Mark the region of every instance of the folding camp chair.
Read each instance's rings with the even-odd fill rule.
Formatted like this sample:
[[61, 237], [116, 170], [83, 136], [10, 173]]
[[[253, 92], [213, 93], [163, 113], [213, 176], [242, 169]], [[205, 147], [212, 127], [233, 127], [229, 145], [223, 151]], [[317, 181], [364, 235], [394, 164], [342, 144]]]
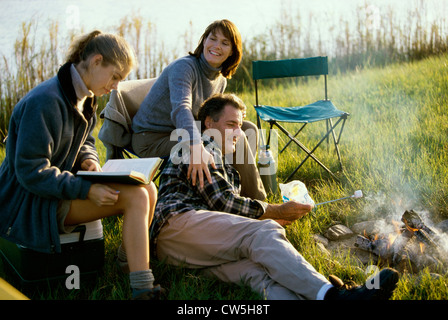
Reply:
[[[261, 129], [260, 119], [269, 123], [270, 127], [267, 144], [270, 144], [271, 132], [274, 125], [290, 139], [280, 152], [281, 153], [293, 142], [301, 148], [306, 153], [306, 157], [302, 161], [287, 178], [288, 182], [293, 176], [308, 159], [311, 158], [332, 176], [337, 179], [333, 172], [329, 169], [318, 159], [314, 153], [324, 140], [329, 140], [329, 136], [332, 135], [341, 170], [342, 170], [342, 163], [339, 148], [339, 143], [345, 123], [349, 113], [338, 110], [328, 98], [327, 93], [328, 57], [312, 57], [310, 58], [292, 59], [269, 61], [253, 61], [253, 78], [255, 82], [255, 90], [256, 102], [255, 109], [257, 113], [257, 127]], [[324, 74], [325, 92], [325, 99], [314, 102], [304, 106], [284, 107], [260, 105], [258, 91], [258, 81], [264, 79], [310, 76], [320, 76]], [[321, 140], [310, 150], [297, 137], [308, 124], [322, 120], [326, 120], [326, 131]], [[279, 122], [294, 123], [299, 123], [301, 124], [297, 132], [293, 135], [284, 128]], [[337, 137], [335, 130], [340, 124], [340, 129]], [[337, 118], [336, 124], [333, 124], [332, 118]]]
[[[106, 160], [111, 159], [116, 159], [131, 158], [133, 155], [136, 156], [132, 148], [132, 119], [137, 112], [142, 102], [156, 80], [156, 78], [144, 79], [123, 81], [119, 85], [118, 90], [112, 90], [108, 103], [101, 113], [99, 117], [105, 120], [98, 134], [99, 139], [102, 141], [106, 148]], [[160, 168], [159, 173], [167, 161], [165, 160]], [[157, 174], [153, 180], [157, 180]]]
[[128, 157], [134, 153], [132, 149], [132, 119], [137, 112], [143, 100], [150, 90], [156, 79], [142, 79], [136, 80], [123, 81], [119, 85], [118, 90], [112, 90], [109, 100], [99, 117], [105, 120], [98, 134], [99, 139], [102, 141], [106, 148], [106, 159], [118, 159]]

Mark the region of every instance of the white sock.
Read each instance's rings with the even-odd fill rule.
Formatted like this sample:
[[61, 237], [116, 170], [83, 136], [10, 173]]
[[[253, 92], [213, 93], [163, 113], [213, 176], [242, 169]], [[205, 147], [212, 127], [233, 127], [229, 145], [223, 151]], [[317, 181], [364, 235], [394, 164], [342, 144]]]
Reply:
[[328, 290], [333, 287], [333, 285], [329, 283], [324, 285], [323, 285], [319, 291], [316, 297], [316, 300], [324, 300], [324, 298]]
[[133, 290], [138, 290], [151, 289], [153, 288], [154, 278], [151, 268], [147, 270], [131, 272], [130, 271], [129, 277], [130, 281], [130, 285]]

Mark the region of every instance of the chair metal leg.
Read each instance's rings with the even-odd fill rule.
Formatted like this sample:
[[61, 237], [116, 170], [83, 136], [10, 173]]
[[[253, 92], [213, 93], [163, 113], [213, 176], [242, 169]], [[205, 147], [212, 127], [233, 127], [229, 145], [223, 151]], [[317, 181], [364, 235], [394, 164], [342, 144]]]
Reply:
[[[336, 124], [332, 125], [325, 135], [311, 151], [299, 141], [295, 137], [291, 136], [287, 130], [279, 124], [275, 123], [276, 126], [286, 135], [302, 149], [308, 155], [304, 159], [288, 177], [287, 176], [286, 182], [288, 182], [306, 161], [310, 157], [325, 170], [336, 180], [340, 181], [339, 180], [330, 169], [329, 169], [313, 154], [316, 149], [321, 145], [324, 140], [328, 138], [330, 134], [338, 125], [343, 119], [339, 118]], [[345, 123], [345, 118], [344, 121]], [[341, 165], [342, 167], [342, 162]]]
[[333, 138], [335, 145], [335, 147], [340, 165], [341, 172], [342, 171], [344, 170], [342, 162], [339, 148], [339, 144], [343, 130], [345, 126], [345, 124], [347, 117], [345, 116], [343, 117], [341, 117], [340, 120], [342, 119], [343, 121], [341, 125], [341, 128], [339, 132], [338, 138], [336, 140], [335, 134], [333, 129], [332, 132]]
[[[336, 139], [335, 133], [333, 129], [331, 129], [331, 133], [333, 138], [335, 148], [338, 158], [341, 170], [343, 169], [341, 157], [339, 147], [339, 139]], [[328, 120], [331, 126], [333, 126], [332, 121], [333, 120], [329, 119]], [[328, 142], [329, 137], [329, 135], [327, 140]], [[345, 123], [345, 120], [344, 121]]]
[[[308, 123], [304, 123], [302, 126], [296, 133], [293, 137], [296, 138], [298, 134], [302, 131], [307, 124]], [[292, 141], [291, 138], [282, 149], [280, 152], [280, 154], [289, 146]]]
[[287, 130], [277, 123], [276, 122], [276, 126], [286, 135], [302, 149], [307, 155], [300, 165], [290, 174], [286, 180], [287, 183], [292, 177], [305, 162], [310, 156], [313, 160], [314, 160], [325, 170], [336, 179], [337, 179], [331, 171], [317, 158], [315, 156], [313, 153], [322, 142], [324, 140], [325, 140], [327, 135], [325, 135], [323, 139], [314, 147], [312, 151], [311, 151], [299, 141], [295, 138], [290, 135]]

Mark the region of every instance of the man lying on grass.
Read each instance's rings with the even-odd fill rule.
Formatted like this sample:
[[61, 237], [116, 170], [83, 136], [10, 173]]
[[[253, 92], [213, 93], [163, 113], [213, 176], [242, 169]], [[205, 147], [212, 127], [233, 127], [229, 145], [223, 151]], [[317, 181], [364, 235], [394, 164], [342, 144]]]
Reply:
[[248, 285], [266, 299], [388, 299], [392, 294], [398, 280], [398, 273], [392, 269], [384, 269], [379, 274], [380, 289], [368, 289], [366, 285], [349, 289], [343, 286], [339, 288], [335, 286], [337, 281], [330, 282], [302, 257], [287, 239], [283, 227], [304, 216], [312, 210], [312, 206], [292, 201], [281, 204], [270, 204], [257, 200], [241, 197], [238, 173], [229, 165], [225, 155], [233, 153], [237, 139], [241, 137], [242, 112], [246, 109], [241, 100], [233, 95], [224, 95], [220, 94], [206, 100], [200, 110], [198, 117], [204, 130], [202, 138], [204, 145], [214, 157], [216, 169], [211, 166], [212, 184], [206, 180], [203, 188], [192, 185], [188, 177], [189, 152], [173, 155], [160, 177], [159, 197], [151, 230], [151, 235], [158, 258], [174, 265], [181, 265], [192, 268], [203, 268], [206, 274], [215, 276], [224, 281]]

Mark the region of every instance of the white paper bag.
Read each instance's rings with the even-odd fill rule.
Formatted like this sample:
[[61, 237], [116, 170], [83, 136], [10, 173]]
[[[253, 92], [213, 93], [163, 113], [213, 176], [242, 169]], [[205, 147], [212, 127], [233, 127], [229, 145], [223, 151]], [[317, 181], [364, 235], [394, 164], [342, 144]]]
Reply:
[[290, 200], [294, 200], [301, 203], [314, 205], [314, 201], [309, 194], [307, 189], [304, 183], [298, 180], [294, 180], [286, 184], [279, 184], [279, 186], [281, 191], [282, 197], [283, 202], [286, 202]]

